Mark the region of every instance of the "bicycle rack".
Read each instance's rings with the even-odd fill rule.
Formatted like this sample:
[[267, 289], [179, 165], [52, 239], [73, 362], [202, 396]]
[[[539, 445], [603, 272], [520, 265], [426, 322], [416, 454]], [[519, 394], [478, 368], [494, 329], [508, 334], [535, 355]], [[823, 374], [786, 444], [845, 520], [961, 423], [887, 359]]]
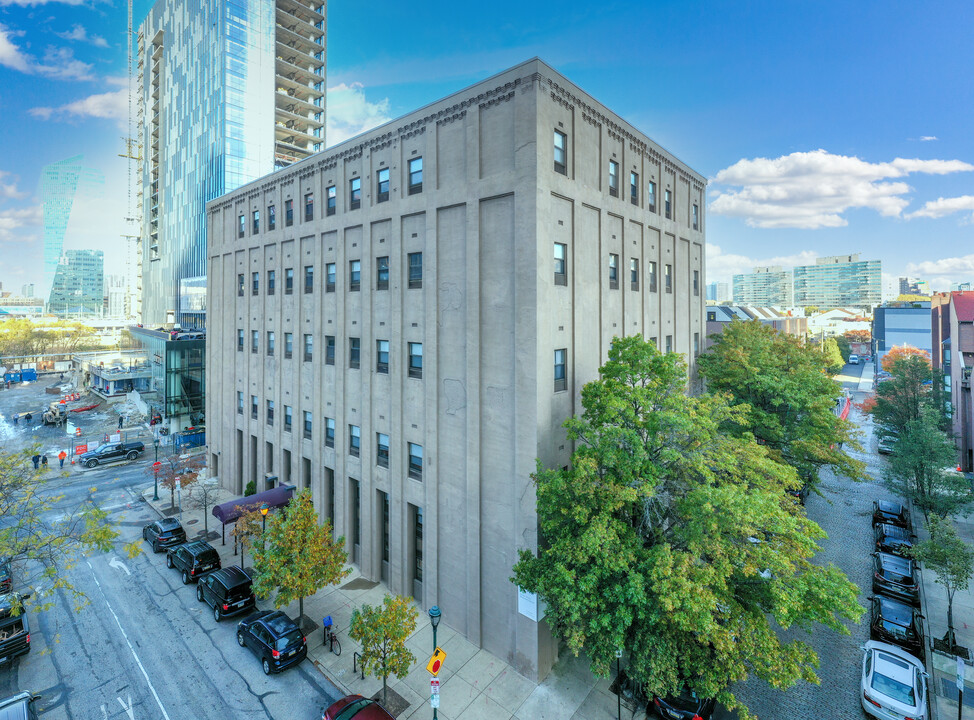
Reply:
[[357, 671], [361, 671], [361, 679], [365, 680], [364, 672], [364, 668], [357, 668], [356, 665], [357, 659], [361, 657], [361, 653], [357, 652], [353, 652], [353, 675]]

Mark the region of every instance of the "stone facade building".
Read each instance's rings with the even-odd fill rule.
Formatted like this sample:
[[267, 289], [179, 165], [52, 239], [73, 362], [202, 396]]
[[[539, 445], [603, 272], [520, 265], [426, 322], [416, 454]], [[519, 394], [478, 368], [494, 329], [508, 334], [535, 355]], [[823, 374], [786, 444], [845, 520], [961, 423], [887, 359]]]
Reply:
[[538, 547], [533, 480], [537, 459], [549, 466], [567, 466], [573, 449], [561, 425], [580, 410], [580, 391], [604, 363], [612, 337], [638, 333], [686, 356], [693, 373], [704, 333], [705, 179], [541, 61], [534, 59], [218, 198], [206, 206], [209, 243], [207, 406], [210, 465], [226, 487], [238, 493], [251, 480], [310, 487], [321, 518], [330, 517], [363, 575], [442, 610], [444, 622], [535, 680], [546, 675], [556, 658], [556, 644], [543, 618], [543, 605], [509, 581], [518, 550]]

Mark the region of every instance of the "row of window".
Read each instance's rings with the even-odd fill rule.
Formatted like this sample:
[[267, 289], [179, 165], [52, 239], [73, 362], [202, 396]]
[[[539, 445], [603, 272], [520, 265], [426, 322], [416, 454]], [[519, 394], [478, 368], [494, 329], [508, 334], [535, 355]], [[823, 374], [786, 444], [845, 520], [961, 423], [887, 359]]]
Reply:
[[[554, 284], [567, 286], [567, 245], [563, 243], [554, 243], [553, 255], [554, 263]], [[609, 254], [608, 267], [609, 289], [619, 289], [619, 254]], [[630, 284], [632, 290], [639, 290], [640, 278], [639, 259], [630, 257]], [[657, 292], [657, 261], [649, 261], [648, 266], [647, 278], [650, 292]], [[664, 292], [673, 293], [673, 265], [664, 263]], [[692, 286], [694, 296], [700, 296], [700, 275], [699, 270], [694, 270]]]
[[[568, 175], [568, 138], [566, 133], [554, 129], [553, 143], [554, 171], [564, 175]], [[620, 166], [618, 162], [610, 159], [608, 171], [608, 186], [610, 195], [614, 197], [620, 197]], [[630, 200], [633, 205], [641, 206], [639, 174], [634, 171], [630, 171]], [[646, 197], [647, 209], [651, 212], [657, 213], [657, 187], [655, 181], [649, 181], [647, 185]], [[674, 210], [671, 190], [665, 189], [662, 208], [665, 218], [673, 219]], [[691, 209], [691, 225], [694, 230], [699, 230], [699, 208], [697, 203], [693, 203]]]
[[[409, 377], [422, 378], [423, 368], [423, 345], [418, 342], [407, 342]], [[376, 373], [389, 374], [390, 344], [388, 340], [376, 340]], [[357, 337], [349, 337], [349, 369], [361, 369], [361, 339]], [[325, 365], [335, 365], [336, 345], [336, 336], [325, 335]], [[303, 361], [312, 363], [314, 352], [313, 334], [303, 334]], [[276, 331], [266, 331], [265, 348], [267, 356], [272, 357], [276, 354]], [[284, 359], [291, 359], [293, 355], [294, 335], [290, 332], [284, 332]], [[259, 354], [260, 330], [251, 330], [251, 354]], [[237, 352], [243, 352], [245, 345], [245, 331], [237, 328]]]
[[[421, 156], [408, 160], [408, 179], [407, 192], [409, 196], [423, 192], [423, 160]], [[380, 203], [390, 200], [390, 168], [383, 168], [376, 171], [376, 202]], [[356, 177], [348, 181], [348, 210], [355, 210], [361, 208], [362, 190], [362, 178]], [[325, 216], [335, 215], [337, 211], [337, 186], [331, 185], [325, 189]], [[314, 221], [314, 192], [304, 194], [304, 222]], [[294, 208], [292, 199], [285, 199], [284, 204], [284, 216], [285, 226], [290, 227], [294, 222]], [[272, 204], [267, 206], [266, 222], [268, 231], [274, 231], [277, 225], [276, 206]], [[251, 214], [251, 234], [259, 234], [261, 225], [261, 210], [253, 210]], [[245, 214], [239, 214], [238, 219], [238, 237], [242, 238], [246, 236], [247, 219]]]
[[[559, 392], [567, 390], [567, 348], [554, 349], [553, 367], [554, 373], [554, 391]], [[700, 352], [700, 335], [696, 331], [693, 336], [693, 349], [694, 357], [698, 356]], [[673, 335], [665, 335], [665, 343], [664, 352], [668, 353], [673, 351]], [[655, 337], [651, 337], [649, 342], [658, 347], [658, 339]]]
[[[423, 252], [416, 252], [407, 254], [408, 268], [408, 288], [413, 289], [422, 288], [423, 278]], [[389, 256], [376, 257], [376, 290], [388, 290], [390, 275]], [[354, 292], [361, 291], [361, 260], [350, 260], [348, 264], [348, 290]], [[325, 292], [335, 292], [337, 280], [337, 263], [325, 263]], [[314, 265], [304, 266], [303, 285], [303, 292], [307, 294], [314, 292]], [[294, 268], [285, 268], [284, 273], [284, 294], [289, 295], [294, 292]], [[268, 295], [276, 295], [276, 270], [268, 270], [266, 278], [266, 291]], [[260, 273], [254, 270], [251, 274], [251, 295], [256, 296], [260, 294]], [[246, 290], [246, 276], [241, 272], [238, 276], [238, 297], [244, 297]]]

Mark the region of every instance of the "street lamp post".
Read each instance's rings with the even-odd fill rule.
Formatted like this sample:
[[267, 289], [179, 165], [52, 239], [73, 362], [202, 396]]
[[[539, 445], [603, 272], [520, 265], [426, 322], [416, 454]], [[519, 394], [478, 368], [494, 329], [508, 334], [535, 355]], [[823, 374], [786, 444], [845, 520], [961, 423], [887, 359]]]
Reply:
[[265, 502], [260, 505], [260, 510], [262, 517], [262, 547], [266, 547], [266, 544], [264, 536], [266, 532], [266, 517], [269, 510], [269, 505]]
[[158, 488], [158, 470], [159, 466], [158, 457], [159, 440], [156, 436], [153, 441], [155, 452], [155, 461], [153, 466], [154, 470], [154, 490], [153, 501], [159, 501]]
[[[441, 616], [441, 612], [437, 605], [432, 606], [428, 611], [433, 631], [433, 651], [435, 654], [437, 647], [437, 643], [436, 639], [437, 633], [437, 629]], [[434, 706], [433, 711], [433, 720], [437, 720], [437, 710]]]

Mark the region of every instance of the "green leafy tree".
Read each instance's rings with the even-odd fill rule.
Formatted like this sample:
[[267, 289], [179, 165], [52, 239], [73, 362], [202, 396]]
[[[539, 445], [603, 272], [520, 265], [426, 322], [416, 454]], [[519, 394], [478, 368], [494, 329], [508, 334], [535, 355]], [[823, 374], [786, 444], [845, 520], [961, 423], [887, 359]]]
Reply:
[[950, 426], [946, 416], [942, 374], [933, 370], [927, 353], [903, 346], [895, 348], [883, 357], [882, 365], [890, 374], [890, 378], [877, 383], [874, 400], [870, 409], [882, 437], [896, 437], [905, 432], [909, 424], [919, 420], [923, 406], [931, 407], [937, 414], [937, 425], [945, 430]]
[[254, 583], [255, 592], [266, 597], [276, 588], [275, 607], [280, 608], [299, 600], [299, 615], [303, 617], [303, 600], [323, 587], [338, 582], [352, 571], [344, 566], [348, 557], [344, 549], [344, 537], [333, 540], [330, 520], [319, 525], [310, 490], [301, 490], [282, 511], [269, 518], [264, 542], [256, 543], [253, 549], [255, 578]]
[[565, 422], [569, 439], [577, 445], [568, 470], [539, 468], [535, 474], [539, 536], [537, 553], [522, 550], [512, 578], [517, 585], [539, 595], [547, 604], [547, 618], [574, 654], [585, 650], [598, 674], [606, 677], [618, 647], [629, 651], [629, 675], [655, 693], [669, 694], [686, 685], [750, 716], [729, 688], [753, 674], [782, 689], [802, 679], [816, 682], [817, 655], [803, 639], [782, 640], [779, 630], [795, 627], [808, 631], [817, 623], [847, 634], [844, 621], [857, 619], [863, 611], [856, 601], [858, 590], [836, 567], [812, 564], [823, 531], [803, 514], [785, 491], [800, 485], [794, 469], [775, 460], [750, 436], [723, 435], [721, 426], [745, 423], [748, 408], [730, 406], [725, 395], [686, 396], [686, 368], [678, 354], [662, 354], [638, 336], [614, 340], [600, 378], [582, 389], [583, 416]]
[[944, 639], [951, 651], [956, 644], [952, 610], [954, 596], [957, 590], [966, 590], [974, 573], [974, 550], [959, 537], [951, 521], [933, 516], [929, 522], [929, 538], [915, 546], [911, 552], [912, 556], [936, 574], [936, 582], [944, 587], [947, 594], [948, 606], [948, 630]]
[[364, 606], [353, 611], [349, 636], [362, 645], [361, 660], [363, 672], [383, 679], [382, 702], [386, 703], [387, 691], [387, 679], [391, 675], [401, 678], [408, 674], [416, 658], [406, 646], [406, 641], [415, 629], [418, 613], [410, 600], [406, 597], [385, 595], [382, 607]]
[[795, 468], [803, 482], [816, 486], [821, 468], [827, 467], [854, 480], [861, 480], [867, 477], [864, 463], [849, 456], [841, 447], [845, 444], [860, 450], [853, 424], [836, 416], [834, 409], [841, 386], [828, 376], [826, 361], [818, 349], [805, 345], [801, 339], [781, 333], [757, 321], [742, 322], [735, 320], [716, 336], [711, 350], [699, 358], [699, 370], [707, 381], [710, 391], [728, 393], [734, 404], [744, 406], [744, 421], [739, 424], [729, 424], [726, 429], [741, 436], [750, 433], [768, 449], [771, 457]]
[[840, 353], [843, 363], [847, 363], [851, 353], [851, 345], [848, 337], [844, 335], [835, 338], [835, 342]]
[[838, 373], [844, 366], [846, 360], [843, 356], [840, 350], [837, 338], [830, 337], [825, 339], [822, 348], [825, 366], [831, 375]]

